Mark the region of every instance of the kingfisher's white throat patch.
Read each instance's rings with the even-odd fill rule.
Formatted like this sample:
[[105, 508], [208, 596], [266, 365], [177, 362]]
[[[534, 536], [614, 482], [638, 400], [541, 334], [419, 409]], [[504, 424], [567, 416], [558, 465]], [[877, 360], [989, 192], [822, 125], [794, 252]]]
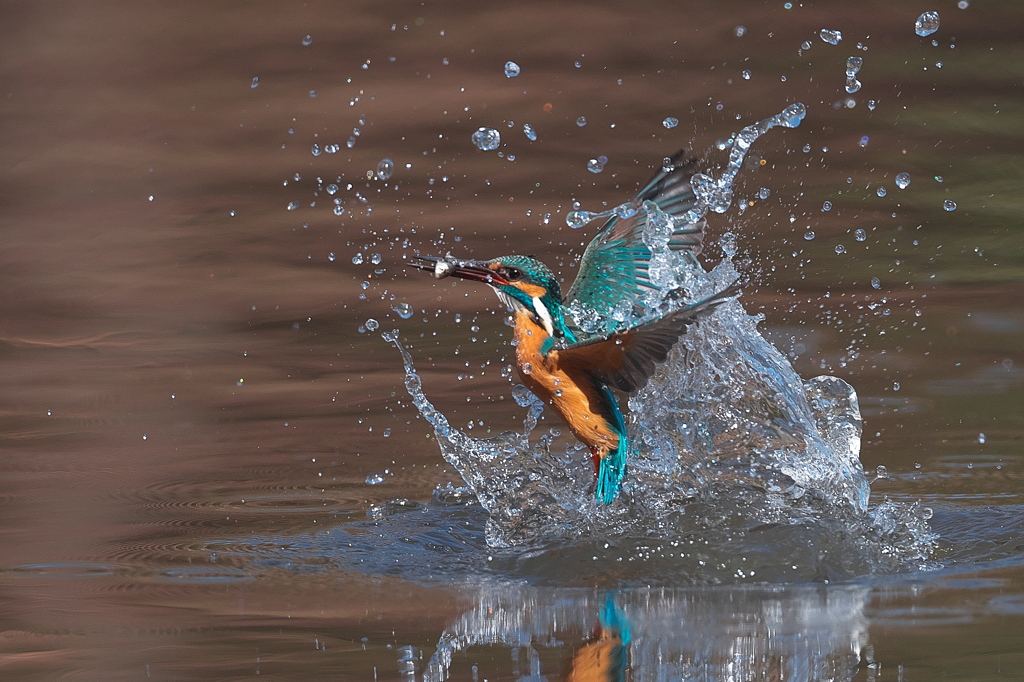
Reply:
[[497, 295], [500, 301], [507, 306], [509, 310], [513, 312], [522, 311], [533, 313], [538, 319], [543, 327], [549, 335], [554, 336], [554, 330], [553, 319], [549, 311], [546, 306], [539, 297], [532, 297], [533, 305], [532, 310], [516, 298], [495, 287], [492, 287]]

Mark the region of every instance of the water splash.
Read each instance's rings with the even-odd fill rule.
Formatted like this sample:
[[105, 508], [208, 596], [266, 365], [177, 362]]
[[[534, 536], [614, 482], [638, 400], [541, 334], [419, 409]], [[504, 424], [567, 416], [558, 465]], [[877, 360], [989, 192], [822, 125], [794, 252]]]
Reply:
[[[678, 224], [694, 224], [700, 221], [709, 210], [723, 214], [731, 205], [733, 198], [733, 187], [735, 179], [753, 142], [773, 127], [797, 128], [806, 116], [806, 107], [801, 103], [793, 103], [778, 114], [743, 128], [740, 133], [729, 138], [730, 157], [726, 168], [717, 179], [703, 173], [696, 173], [690, 181], [697, 199], [694, 207], [681, 216], [674, 219]], [[593, 212], [578, 210], [567, 212], [566, 224], [576, 230], [592, 221], [616, 215], [625, 218], [636, 213], [637, 208], [629, 203], [601, 212]], [[623, 211], [632, 211], [631, 215], [624, 215]], [[665, 164], [671, 164], [670, 160], [666, 159]]]
[[[510, 431], [488, 439], [474, 438], [454, 427], [426, 398], [411, 356], [398, 341], [398, 330], [382, 335], [403, 355], [407, 389], [420, 413], [433, 428], [443, 456], [456, 468], [488, 515], [485, 540], [491, 548], [527, 546], [535, 549], [511, 559], [519, 572], [524, 561], [549, 561], [566, 553], [602, 554], [605, 564], [661, 556], [652, 546], [685, 537], [715, 538], [714, 547], [749, 548], [757, 528], [781, 528], [770, 546], [778, 551], [762, 563], [769, 568], [800, 554], [803, 578], [847, 576], [925, 565], [935, 540], [917, 506], [890, 503], [869, 507], [869, 481], [859, 462], [861, 421], [856, 392], [843, 380], [829, 375], [803, 381], [783, 355], [758, 332], [759, 317], [747, 315], [740, 303], [732, 299], [687, 332], [645, 388], [629, 398], [628, 428], [636, 450], [631, 456], [622, 495], [611, 505], [598, 505], [593, 498], [593, 473], [584, 448], [576, 443], [557, 451], [549, 434], [529, 440], [544, 405], [523, 387], [516, 386], [516, 401], [527, 409], [522, 432]], [[605, 214], [645, 214], [644, 242], [651, 251], [650, 279], [655, 286], [636, 300], [576, 322], [593, 329], [623, 329], [663, 315], [686, 303], [681, 299], [698, 300], [721, 290], [737, 279], [735, 236], [728, 235], [723, 242], [724, 260], [707, 273], [694, 260], [667, 247], [676, 220], [648, 201], [640, 207], [626, 203]], [[794, 104], [778, 115], [746, 128], [737, 136], [723, 177], [695, 176], [699, 204], [682, 220], [695, 223], [707, 210], [731, 204], [732, 184], [753, 141], [773, 126], [796, 127], [806, 114], [803, 105]], [[731, 561], [717, 549], [704, 548], [726, 565]], [[615, 547], [595, 550], [593, 541], [606, 539]]]

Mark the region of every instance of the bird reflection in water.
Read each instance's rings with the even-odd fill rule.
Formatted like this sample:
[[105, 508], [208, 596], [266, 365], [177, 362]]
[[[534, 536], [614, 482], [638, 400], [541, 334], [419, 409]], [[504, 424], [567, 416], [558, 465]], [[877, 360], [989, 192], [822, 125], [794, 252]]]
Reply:
[[620, 610], [615, 605], [613, 593], [608, 593], [599, 615], [599, 623], [595, 630], [592, 640], [577, 650], [570, 663], [565, 678], [568, 682], [625, 682], [628, 666], [628, 653], [631, 636], [629, 626]]

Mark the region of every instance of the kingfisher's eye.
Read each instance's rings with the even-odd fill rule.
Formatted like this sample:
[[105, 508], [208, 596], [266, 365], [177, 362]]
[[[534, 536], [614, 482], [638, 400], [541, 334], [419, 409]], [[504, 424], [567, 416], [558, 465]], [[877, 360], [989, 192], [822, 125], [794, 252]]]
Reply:
[[505, 272], [506, 278], [510, 281], [516, 281], [522, 279], [522, 272], [515, 268], [506, 268]]

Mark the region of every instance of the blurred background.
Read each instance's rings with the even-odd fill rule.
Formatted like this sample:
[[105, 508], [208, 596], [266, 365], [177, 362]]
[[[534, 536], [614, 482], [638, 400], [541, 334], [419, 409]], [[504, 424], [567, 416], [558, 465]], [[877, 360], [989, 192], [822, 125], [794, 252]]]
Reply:
[[[62, 2], [3, 2], [0, 216], [0, 675], [12, 679], [408, 679], [429, 671], [430, 656], [449, 645], [455, 679], [554, 679], [576, 664], [596, 632], [634, 631], [634, 679], [862, 679], [1014, 679], [1024, 667], [1022, 408], [1024, 404], [1022, 198], [1021, 7], [1011, 0], [658, 3]], [[857, 389], [865, 420], [862, 461], [868, 471], [885, 468], [871, 499], [920, 500], [934, 510], [940, 569], [844, 585], [697, 588], [690, 584], [622, 596], [613, 609], [589, 587], [540, 590], [487, 568], [479, 507], [442, 511], [432, 490], [461, 480], [446, 464], [404, 390], [400, 357], [379, 332], [399, 328], [435, 405], [476, 436], [520, 427], [523, 414], [511, 399], [506, 313], [486, 290], [405, 270], [403, 260], [417, 253], [489, 258], [511, 252], [537, 254], [568, 284], [594, 228], [570, 229], [564, 216], [577, 205], [595, 212], [625, 202], [666, 156], [687, 147], [718, 175], [734, 133], [799, 101], [809, 111], [800, 128], [772, 130], [756, 142], [737, 180], [737, 200], [726, 214], [709, 216], [707, 267], [721, 259], [721, 235], [735, 234], [743, 268], [752, 278], [742, 301], [803, 376], [840, 375]], [[480, 151], [470, 138], [480, 126], [500, 132], [498, 148]], [[652, 653], [660, 642], [675, 656], [672, 668]], [[793, 632], [780, 635], [779, 613]]]

